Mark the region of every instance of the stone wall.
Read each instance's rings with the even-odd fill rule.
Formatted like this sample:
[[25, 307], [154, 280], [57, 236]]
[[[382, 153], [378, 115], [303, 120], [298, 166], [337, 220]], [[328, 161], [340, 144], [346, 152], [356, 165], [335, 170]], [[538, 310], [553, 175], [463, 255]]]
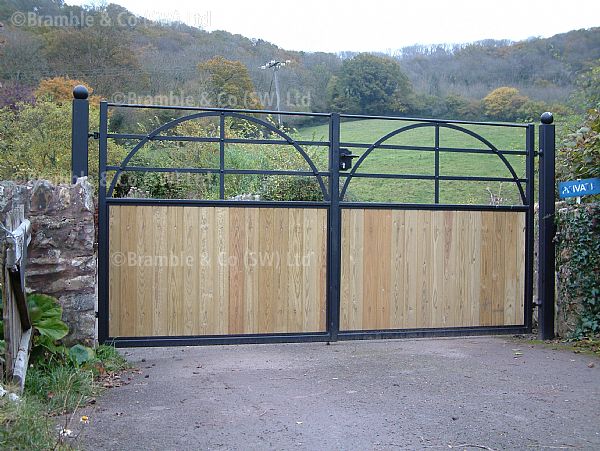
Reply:
[[70, 332], [64, 341], [68, 344], [79, 342], [89, 345], [93, 344], [95, 339], [96, 277], [97, 264], [95, 244], [95, 228], [93, 191], [86, 178], [80, 178], [75, 185], [54, 185], [44, 180], [33, 181], [26, 184], [17, 184], [13, 182], [0, 182], [0, 217], [14, 205], [24, 204], [25, 216], [32, 222], [32, 241], [28, 250], [28, 264], [26, 272], [28, 291], [46, 294], [56, 297], [63, 308], [63, 319], [69, 326]]
[[555, 328], [559, 336], [563, 338], [582, 335], [586, 336], [599, 335], [600, 320], [600, 203], [566, 204], [557, 204], [556, 216], [557, 220], [556, 254], [557, 270], [557, 311]]

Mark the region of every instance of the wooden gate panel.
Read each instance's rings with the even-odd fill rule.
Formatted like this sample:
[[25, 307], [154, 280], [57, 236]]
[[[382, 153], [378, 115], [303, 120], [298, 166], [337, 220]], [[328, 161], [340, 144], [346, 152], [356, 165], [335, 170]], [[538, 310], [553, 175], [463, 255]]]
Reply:
[[154, 206], [114, 206], [109, 209], [109, 334], [115, 337], [218, 335], [324, 332], [326, 328], [327, 209]]
[[524, 313], [525, 212], [454, 211], [368, 209], [344, 209], [342, 213], [341, 312], [341, 331], [517, 325], [523, 325]]

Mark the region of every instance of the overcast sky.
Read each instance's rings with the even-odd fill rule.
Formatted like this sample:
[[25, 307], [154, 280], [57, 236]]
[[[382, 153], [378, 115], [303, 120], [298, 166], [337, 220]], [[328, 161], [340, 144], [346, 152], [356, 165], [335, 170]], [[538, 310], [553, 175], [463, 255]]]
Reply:
[[[590, 0], [445, 0], [388, 1], [372, 0], [356, 2], [349, 0], [307, 0], [295, 1], [253, 0], [230, 1], [224, 0], [118, 0], [112, 1], [141, 16], [159, 20], [177, 20], [209, 30], [224, 30], [251, 38], [261, 38], [288, 50], [323, 51], [335, 52], [344, 50], [359, 51], [387, 51], [414, 44], [463, 43], [489, 38], [519, 40], [535, 36], [545, 37], [575, 29], [600, 26], [600, 1]], [[65, 0], [69, 4], [89, 4], [90, 0]]]

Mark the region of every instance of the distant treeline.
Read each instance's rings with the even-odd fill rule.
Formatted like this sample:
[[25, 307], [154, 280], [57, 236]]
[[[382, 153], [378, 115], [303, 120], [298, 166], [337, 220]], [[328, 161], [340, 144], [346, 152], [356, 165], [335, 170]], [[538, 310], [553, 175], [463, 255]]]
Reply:
[[134, 102], [138, 100], [166, 99], [170, 102], [209, 104], [210, 81], [198, 65], [219, 57], [245, 65], [255, 90], [252, 101], [271, 109], [276, 104], [272, 70], [260, 68], [267, 62], [273, 60], [290, 61], [278, 74], [281, 90], [281, 109], [323, 111], [346, 108], [361, 111], [365, 104], [393, 113], [427, 116], [479, 117], [489, 112], [482, 100], [497, 88], [507, 87], [522, 111], [518, 116], [504, 119], [524, 119], [528, 112], [526, 105], [537, 107], [570, 101], [579, 74], [598, 64], [600, 57], [600, 28], [573, 31], [545, 39], [533, 38], [520, 42], [490, 40], [458, 45], [412, 46], [376, 56], [399, 65], [389, 70], [402, 89], [392, 94], [393, 102], [385, 106], [376, 100], [355, 102], [357, 85], [350, 79], [364, 72], [362, 68], [344, 63], [357, 55], [351, 52], [333, 53], [286, 51], [271, 43], [221, 31], [208, 32], [179, 23], [160, 23], [137, 17], [117, 4], [83, 7], [65, 5], [62, 0], [5, 0], [0, 5], [0, 106], [28, 99], [42, 80], [59, 76], [83, 80], [94, 89], [95, 94], [110, 100]]

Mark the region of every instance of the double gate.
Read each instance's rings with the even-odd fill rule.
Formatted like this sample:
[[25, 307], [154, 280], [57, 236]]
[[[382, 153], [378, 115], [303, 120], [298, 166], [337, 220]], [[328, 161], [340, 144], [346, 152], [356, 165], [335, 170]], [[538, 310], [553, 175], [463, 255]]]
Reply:
[[[483, 123], [332, 114], [292, 113], [100, 103], [99, 153], [99, 339], [122, 346], [262, 342], [329, 341], [340, 339], [527, 332], [532, 327], [534, 128], [531, 124]], [[112, 132], [109, 122], [150, 108], [164, 120], [159, 127], [139, 133]], [[324, 124], [310, 136], [276, 126], [269, 113]], [[494, 144], [494, 140], [510, 144], [510, 149]], [[186, 154], [181, 161], [172, 156], [178, 152]], [[188, 187], [178, 192], [178, 184]]]

